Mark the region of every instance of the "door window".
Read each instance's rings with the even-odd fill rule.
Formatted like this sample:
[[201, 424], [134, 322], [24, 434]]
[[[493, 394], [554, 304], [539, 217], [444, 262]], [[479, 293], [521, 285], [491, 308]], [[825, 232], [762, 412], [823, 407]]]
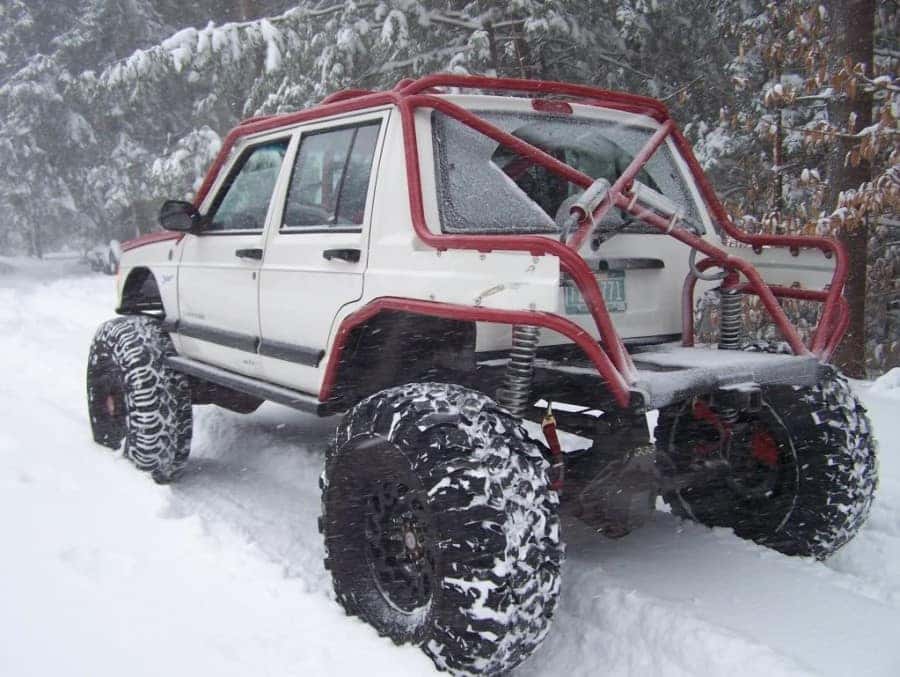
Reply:
[[301, 142], [289, 189], [282, 228], [334, 227], [361, 226], [363, 219], [380, 122], [375, 121], [362, 125], [305, 134]]
[[209, 213], [210, 224], [207, 229], [212, 231], [247, 230], [263, 230], [270, 201], [287, 148], [289, 140], [284, 139], [257, 146], [245, 152], [231, 173], [212, 206]]

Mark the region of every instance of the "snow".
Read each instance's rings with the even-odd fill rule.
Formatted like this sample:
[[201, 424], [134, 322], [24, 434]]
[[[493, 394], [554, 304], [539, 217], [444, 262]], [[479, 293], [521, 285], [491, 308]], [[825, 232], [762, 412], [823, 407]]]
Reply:
[[[0, 278], [1, 373], [0, 488], [4, 545], [0, 566], [0, 632], [0, 672], [6, 675], [201, 675], [359, 674], [363, 669], [375, 674], [419, 675], [431, 671], [429, 659], [413, 648], [398, 649], [359, 620], [349, 619], [324, 592], [330, 587], [321, 563], [322, 546], [316, 527], [321, 448], [331, 426], [284, 411], [262, 413], [243, 431], [226, 412], [199, 412], [196, 458], [180, 485], [161, 488], [135, 472], [128, 462], [94, 445], [86, 428], [83, 377], [85, 354], [96, 325], [108, 316], [114, 278], [77, 276], [46, 283]], [[266, 449], [243, 458], [238, 450], [252, 448], [262, 438]], [[298, 438], [317, 441], [312, 452], [292, 442]], [[280, 481], [279, 476], [302, 482], [304, 492]], [[285, 429], [275, 428], [287, 413]]]
[[[42, 264], [19, 259], [0, 259], [0, 524], [5, 544], [0, 562], [0, 673], [7, 675], [329, 675], [419, 675], [433, 673], [430, 661], [416, 649], [396, 647], [358, 620], [346, 617], [331, 597], [329, 578], [321, 563], [323, 548], [315, 523], [319, 510], [317, 479], [336, 420], [319, 420], [270, 404], [248, 417], [210, 408], [198, 408], [192, 459], [182, 480], [168, 488], [155, 485], [123, 459], [92, 443], [85, 413], [84, 364], [93, 329], [112, 314], [114, 278], [87, 274], [75, 258], [61, 258]], [[900, 564], [900, 422], [896, 416], [900, 371], [895, 370], [873, 384], [857, 384], [881, 444], [881, 482], [870, 520], [859, 536], [826, 564], [787, 557], [735, 538], [728, 530], [703, 528], [659, 511], [651, 524], [620, 541], [605, 540], [576, 523], [563, 525], [568, 549], [559, 614], [540, 652], [515, 673], [520, 677], [597, 675], [856, 675], [889, 676], [900, 674]]]
[[259, 26], [261, 35], [266, 45], [266, 53], [265, 68], [267, 74], [277, 70], [281, 67], [282, 59], [282, 46], [280, 33], [268, 20], [262, 19]]
[[900, 367], [892, 369], [875, 381], [871, 386], [870, 393], [879, 395], [889, 399], [900, 400]]

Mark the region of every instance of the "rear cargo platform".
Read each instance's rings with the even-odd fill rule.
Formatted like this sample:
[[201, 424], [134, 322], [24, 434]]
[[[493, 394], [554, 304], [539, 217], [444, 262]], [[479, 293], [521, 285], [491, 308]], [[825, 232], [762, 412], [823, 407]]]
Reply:
[[[642, 347], [632, 351], [631, 356], [637, 370], [637, 378], [631, 386], [633, 409], [651, 410], [701, 394], [746, 384], [761, 386], [777, 384], [812, 385], [820, 379], [822, 366], [815, 356], [719, 350], [714, 346], [704, 345], [687, 348], [676, 342]], [[608, 410], [616, 408], [596, 369], [574, 349], [545, 353], [535, 361], [533, 391], [537, 397]], [[502, 384], [507, 359], [487, 359], [478, 362], [479, 381], [477, 386], [486, 392], [492, 392]]]
[[801, 386], [814, 384], [819, 380], [821, 365], [814, 355], [797, 356], [786, 354], [722, 350], [706, 345], [690, 348], [674, 343], [651, 347], [631, 355], [639, 374], [633, 388], [642, 392], [647, 408], [654, 409], [704, 392], [746, 383], [760, 385], [787, 384]]

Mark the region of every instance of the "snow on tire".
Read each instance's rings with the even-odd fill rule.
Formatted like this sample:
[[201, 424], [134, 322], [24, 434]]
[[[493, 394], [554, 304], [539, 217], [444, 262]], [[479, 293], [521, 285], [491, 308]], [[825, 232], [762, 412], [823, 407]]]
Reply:
[[331, 570], [336, 598], [349, 614], [359, 616], [396, 642], [419, 644], [439, 668], [461, 675], [503, 674], [528, 657], [546, 636], [557, 603], [563, 547], [560, 541], [557, 495], [549, 488], [548, 464], [519, 421], [482, 394], [455, 385], [411, 384], [386, 390], [361, 402], [345, 417], [327, 454], [322, 481], [323, 516], [320, 523], [326, 545], [326, 567]]
[[[827, 558], [854, 537], [868, 516], [877, 484], [876, 446], [865, 409], [851, 391], [846, 379], [830, 367], [827, 376], [814, 387], [772, 386], [763, 389], [763, 408], [759, 418], [767, 424], [772, 440], [771, 451], [760, 454], [763, 460], [770, 454], [771, 483], [762, 485], [754, 494], [745, 491], [749, 481], [746, 475], [735, 480], [736, 470], [727, 479], [670, 493], [664, 496], [675, 514], [712, 526], [732, 527], [736, 534], [787, 554]], [[704, 436], [703, 425], [692, 417], [688, 403], [661, 410], [656, 436], [662, 473], [684, 471], [696, 460], [696, 441]], [[757, 463], [757, 470], [766, 470]]]
[[103, 324], [96, 333], [89, 354], [87, 370], [87, 391], [90, 420], [95, 441], [116, 450], [124, 443], [124, 454], [140, 469], [150, 472], [157, 482], [167, 482], [173, 479], [186, 463], [190, 449], [192, 426], [190, 387], [187, 377], [171, 369], [165, 362], [165, 357], [175, 353], [171, 341], [156, 319], [143, 316], [127, 316], [113, 319]]

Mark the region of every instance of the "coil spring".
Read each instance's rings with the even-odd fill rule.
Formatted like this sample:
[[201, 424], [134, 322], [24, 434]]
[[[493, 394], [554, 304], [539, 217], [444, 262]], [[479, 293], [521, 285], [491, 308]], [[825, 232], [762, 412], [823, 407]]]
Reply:
[[719, 342], [718, 346], [720, 350], [740, 350], [743, 322], [743, 316], [742, 295], [738, 289], [719, 288], [720, 297], [719, 312]]
[[740, 412], [734, 407], [723, 406], [718, 406], [717, 411], [720, 422], [725, 425], [730, 425], [736, 423]]
[[533, 378], [534, 361], [540, 336], [540, 328], [528, 325], [514, 325], [512, 331], [512, 344], [503, 387], [498, 391], [497, 396], [498, 402], [512, 413], [519, 416], [523, 415], [530, 402]]

